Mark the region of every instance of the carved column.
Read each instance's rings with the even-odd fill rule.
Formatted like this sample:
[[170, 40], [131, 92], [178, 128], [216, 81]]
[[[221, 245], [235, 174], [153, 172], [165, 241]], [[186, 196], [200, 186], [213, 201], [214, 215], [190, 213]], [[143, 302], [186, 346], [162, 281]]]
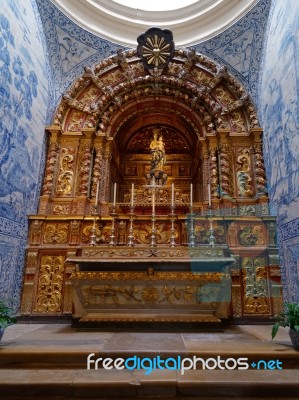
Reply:
[[102, 174], [100, 182], [99, 199], [101, 206], [101, 215], [105, 215], [109, 214], [109, 208], [108, 206], [110, 194], [111, 169], [111, 158], [112, 158], [110, 145], [107, 145], [103, 153], [102, 168]]
[[229, 145], [229, 140], [228, 136], [229, 134], [229, 130], [218, 130], [220, 141], [219, 151], [220, 173], [220, 177], [221, 197], [225, 197], [229, 196], [232, 197], [233, 193], [232, 187], [231, 176], [232, 176], [231, 159], [229, 151], [230, 146]]
[[217, 152], [217, 147], [218, 147], [216, 138], [210, 138], [210, 175], [211, 195], [212, 199], [214, 198], [218, 198], [219, 177], [218, 171]]
[[110, 172], [111, 153], [110, 142], [106, 143], [105, 135], [101, 135], [101, 136], [97, 138], [95, 145], [95, 157], [93, 171], [92, 185], [92, 189], [91, 193], [94, 198], [96, 195], [98, 181], [99, 183], [99, 195], [98, 199], [101, 206], [99, 211], [101, 215], [107, 215], [109, 212], [107, 204], [108, 204], [110, 192], [110, 178], [111, 170]]
[[42, 195], [40, 200], [39, 209], [39, 214], [48, 214], [48, 200], [51, 195], [53, 195], [54, 187], [55, 173], [57, 169], [58, 156], [59, 152], [59, 138], [61, 134], [60, 128], [57, 126], [51, 126], [46, 130], [49, 135], [49, 143], [46, 162], [45, 171], [42, 189]]
[[93, 170], [92, 183], [91, 196], [94, 197], [96, 196], [97, 186], [97, 182], [100, 181], [102, 173], [102, 165], [103, 155], [103, 151], [101, 146], [96, 146], [95, 149], [95, 156]]
[[208, 184], [210, 181], [210, 170], [209, 155], [207, 143], [206, 141], [202, 143], [202, 152], [203, 166], [202, 164], [203, 172], [203, 177], [202, 181], [203, 187], [203, 200], [207, 202], [208, 202], [208, 195], [209, 197], [208, 190]]
[[262, 147], [261, 131], [258, 131], [254, 132], [254, 146], [253, 150], [254, 152], [254, 167], [256, 186], [256, 192], [258, 196], [266, 196], [267, 191], [266, 186], [266, 175], [263, 156]]
[[79, 158], [79, 179], [77, 191], [80, 196], [88, 196], [90, 188], [91, 182], [91, 172], [92, 154], [91, 135], [93, 132], [93, 130], [86, 130], [82, 131], [84, 135], [84, 139], [80, 145]]

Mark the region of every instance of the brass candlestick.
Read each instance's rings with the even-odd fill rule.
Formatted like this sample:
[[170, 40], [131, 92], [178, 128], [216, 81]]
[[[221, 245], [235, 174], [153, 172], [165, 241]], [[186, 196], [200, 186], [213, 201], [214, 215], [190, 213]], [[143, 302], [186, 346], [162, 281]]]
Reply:
[[195, 236], [194, 221], [194, 217], [193, 208], [191, 205], [190, 210], [190, 227], [189, 242], [189, 246], [191, 247], [195, 247]]
[[115, 212], [115, 203], [112, 208], [111, 217], [112, 215], [112, 222], [111, 229], [110, 240], [109, 244], [110, 246], [114, 246], [116, 245], [115, 238], [115, 218], [117, 214]]
[[174, 213], [175, 207], [173, 203], [171, 206], [171, 215], [170, 213], [171, 221], [171, 230], [170, 243], [170, 247], [175, 247], [176, 245], [176, 241], [175, 243], [176, 238], [175, 237], [175, 232], [174, 225], [175, 215]]
[[212, 208], [210, 205], [209, 207], [208, 213], [209, 217], [210, 229], [209, 246], [211, 247], [215, 247], [215, 239], [213, 225], [212, 212]]
[[91, 246], [95, 246], [96, 244], [96, 218], [98, 207], [98, 206], [96, 203], [94, 206], [94, 210], [93, 225], [91, 230], [90, 243]]

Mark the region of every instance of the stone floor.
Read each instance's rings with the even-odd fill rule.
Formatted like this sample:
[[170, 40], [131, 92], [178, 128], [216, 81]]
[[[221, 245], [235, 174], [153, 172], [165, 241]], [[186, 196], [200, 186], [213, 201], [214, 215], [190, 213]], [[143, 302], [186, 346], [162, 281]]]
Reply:
[[[286, 329], [280, 328], [275, 342], [271, 341], [271, 325], [245, 325], [225, 327], [207, 331], [193, 332], [116, 332], [78, 331], [65, 324], [18, 324], [7, 328], [0, 344], [0, 397], [12, 399], [65, 399], [72, 398], [85, 399], [89, 398], [110, 399], [147, 399], [151, 398], [170, 399], [255, 399], [299, 399], [299, 352], [293, 349]], [[191, 358], [185, 364], [191, 370], [165, 370], [158, 369], [150, 373], [148, 361], [144, 363], [145, 369], [106, 370], [102, 368], [95, 370], [93, 365], [87, 370], [87, 358], [90, 353], [94, 353], [93, 360], [99, 357], [115, 359], [121, 357], [125, 359], [136, 356], [141, 359], [147, 357], [151, 361], [159, 356], [164, 361], [168, 358]], [[246, 370], [230, 369], [202, 369], [202, 363], [198, 360], [197, 369], [190, 367], [194, 356], [205, 360], [219, 357], [224, 360], [231, 358], [247, 358], [251, 368]], [[280, 360], [282, 369], [270, 369], [277, 365], [276, 360]], [[229, 360], [228, 368], [235, 362]], [[257, 371], [257, 364], [261, 369]], [[169, 365], [173, 366], [172, 360]]]

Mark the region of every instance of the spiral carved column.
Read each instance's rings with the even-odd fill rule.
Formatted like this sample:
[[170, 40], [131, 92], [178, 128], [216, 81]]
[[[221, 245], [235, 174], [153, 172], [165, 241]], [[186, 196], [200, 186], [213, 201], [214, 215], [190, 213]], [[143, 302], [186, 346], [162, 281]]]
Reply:
[[50, 142], [47, 156], [45, 172], [42, 191], [42, 195], [51, 195], [53, 192], [54, 178], [56, 169], [56, 165], [58, 157], [58, 152], [59, 146], [57, 142], [58, 138], [58, 133], [57, 131], [53, 132], [51, 130], [50, 135]]
[[218, 198], [219, 175], [218, 173], [217, 152], [217, 144], [215, 143], [211, 143], [210, 152], [210, 175], [211, 195], [212, 199], [214, 198]]
[[227, 143], [225, 143], [220, 145], [220, 172], [221, 176], [220, 180], [221, 190], [222, 196], [232, 196], [231, 174], [231, 168], [230, 161], [229, 148]]
[[91, 153], [91, 146], [89, 145], [85, 145], [82, 158], [82, 164], [80, 170], [79, 192], [79, 194], [83, 196], [87, 196], [88, 194], [90, 177], [91, 159], [92, 154]]
[[207, 144], [206, 142], [203, 142], [202, 147], [202, 154], [203, 164], [202, 169], [203, 167], [203, 192], [204, 200], [207, 201], [208, 201], [209, 196], [208, 189], [208, 185], [210, 182], [210, 171], [209, 154]]
[[266, 175], [263, 156], [261, 138], [257, 138], [260, 140], [256, 141], [255, 140], [254, 149], [254, 163], [255, 175], [257, 194], [259, 196], [265, 196], [267, 192], [266, 185]]
[[96, 196], [97, 188], [97, 183], [101, 180], [102, 174], [103, 153], [102, 147], [96, 147], [95, 150], [95, 154], [93, 170], [91, 196], [94, 197]]

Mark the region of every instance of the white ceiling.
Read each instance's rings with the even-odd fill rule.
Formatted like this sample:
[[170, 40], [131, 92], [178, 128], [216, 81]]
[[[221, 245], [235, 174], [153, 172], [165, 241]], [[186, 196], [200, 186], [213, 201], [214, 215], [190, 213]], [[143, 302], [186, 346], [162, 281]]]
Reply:
[[[173, 32], [175, 42], [177, 47], [190, 45], [202, 42], [212, 37], [225, 30], [248, 12], [254, 6], [261, 0], [198, 0], [187, 6], [173, 10], [159, 11], [149, 11], [128, 7], [111, 0], [51, 0], [62, 12], [83, 28], [101, 37], [122, 45], [131, 47], [137, 44], [136, 38], [150, 27], [155, 26], [162, 28], [169, 29]], [[140, 8], [143, 4], [140, 0]], [[175, 5], [175, 0], [171, 2]]]

